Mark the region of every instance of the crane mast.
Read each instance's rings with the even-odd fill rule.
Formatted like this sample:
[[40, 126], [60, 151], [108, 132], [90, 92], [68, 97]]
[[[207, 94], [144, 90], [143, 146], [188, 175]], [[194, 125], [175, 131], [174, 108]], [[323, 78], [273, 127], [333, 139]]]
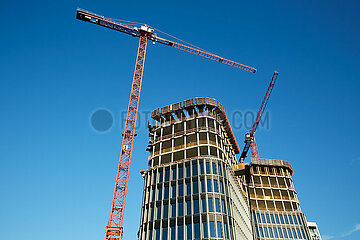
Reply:
[[219, 56], [198, 48], [159, 37], [154, 33], [154, 29], [144, 24], [139, 27], [132, 27], [97, 14], [78, 8], [76, 18], [83, 21], [88, 22], [128, 34], [135, 37], [140, 37], [137, 56], [130, 97], [128, 106], [127, 115], [123, 136], [121, 150], [117, 172], [111, 208], [109, 220], [105, 232], [104, 240], [122, 240], [123, 234], [123, 220], [129, 175], [135, 132], [136, 123], [144, 65], [147, 45], [147, 40], [160, 43], [169, 46], [222, 63], [234, 67], [255, 73], [256, 69]]
[[259, 158], [259, 155], [254, 135], [257, 128], [260, 122], [263, 113], [265, 109], [269, 99], [271, 93], [275, 83], [278, 76], [278, 72], [276, 70], [273, 74], [272, 78], [269, 85], [259, 110], [255, 121], [249, 133], [246, 133], [244, 142], [245, 144], [239, 160], [241, 164], [245, 160], [248, 151], [251, 146], [252, 156], [255, 158]]

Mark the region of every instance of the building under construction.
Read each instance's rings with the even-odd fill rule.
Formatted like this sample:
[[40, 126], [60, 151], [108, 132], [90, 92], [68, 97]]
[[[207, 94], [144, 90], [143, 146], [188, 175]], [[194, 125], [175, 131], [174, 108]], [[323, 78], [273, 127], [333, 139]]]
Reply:
[[150, 139], [148, 149], [150, 153], [148, 161], [149, 170], [142, 172], [144, 183], [143, 198], [140, 225], [138, 236], [140, 240], [227, 239], [311, 239], [304, 214], [302, 214], [291, 177], [293, 171], [291, 166], [287, 161], [252, 158], [250, 170], [250, 182], [246, 185], [244, 170], [240, 175], [242, 164], [239, 171], [239, 166], [236, 156], [240, 151], [223, 107], [219, 102], [211, 98], [196, 98], [163, 107], [152, 112], [152, 117], [157, 123], [153, 126], [149, 125], [149, 135]]

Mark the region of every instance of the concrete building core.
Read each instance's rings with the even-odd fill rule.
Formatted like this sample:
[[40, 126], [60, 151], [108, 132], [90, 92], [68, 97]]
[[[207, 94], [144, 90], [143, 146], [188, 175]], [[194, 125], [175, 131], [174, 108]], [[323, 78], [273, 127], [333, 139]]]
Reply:
[[139, 239], [143, 240], [224, 239], [252, 239], [252, 230], [249, 205], [245, 190], [240, 182], [231, 169], [237, 162], [235, 154], [239, 153], [239, 149], [222, 105], [214, 99], [208, 98], [195, 98], [161, 108], [153, 111], [152, 118], [156, 120], [156, 126], [149, 126], [150, 136], [149, 147], [150, 155], [148, 161], [149, 169], [143, 173], [144, 184], [142, 210], [139, 234]]

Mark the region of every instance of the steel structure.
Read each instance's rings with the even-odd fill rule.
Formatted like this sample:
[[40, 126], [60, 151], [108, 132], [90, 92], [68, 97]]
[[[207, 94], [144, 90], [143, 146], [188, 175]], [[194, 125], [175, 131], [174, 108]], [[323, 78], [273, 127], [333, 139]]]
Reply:
[[81, 9], [77, 9], [77, 19], [92, 23], [131, 35], [140, 38], [136, 63], [129, 103], [121, 150], [115, 184], [109, 220], [105, 232], [104, 240], [121, 240], [123, 235], [123, 221], [128, 182], [135, 131], [140, 94], [143, 71], [146, 52], [147, 40], [153, 41], [204, 57], [228, 65], [254, 73], [256, 72], [256, 69], [219, 56], [206, 51], [189, 44], [190, 46], [172, 41], [159, 37], [154, 33], [154, 29], [144, 24], [138, 27], [133, 27], [105, 17]]
[[259, 110], [255, 121], [250, 132], [245, 135], [245, 144], [239, 160], [241, 164], [242, 163], [246, 157], [249, 149], [251, 147], [252, 154], [253, 158], [259, 158], [259, 155], [254, 135], [260, 121], [269, 99], [271, 93], [275, 83], [278, 76], [278, 72], [276, 70], [273, 74], [273, 75], [268, 88], [261, 105]]

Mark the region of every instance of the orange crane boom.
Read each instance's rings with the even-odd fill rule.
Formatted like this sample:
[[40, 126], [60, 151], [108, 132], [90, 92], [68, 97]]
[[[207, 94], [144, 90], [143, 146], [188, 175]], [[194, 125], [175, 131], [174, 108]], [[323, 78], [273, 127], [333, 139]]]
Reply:
[[[130, 97], [128, 106], [127, 115], [123, 136], [122, 144], [115, 184], [109, 220], [105, 232], [104, 240], [121, 240], [123, 235], [123, 221], [129, 174], [133, 147], [138, 108], [146, 52], [147, 40], [153, 41], [201, 56], [228, 65], [254, 73], [256, 72], [256, 69], [219, 56], [206, 51], [189, 44], [187, 45], [168, 40], [157, 36], [154, 29], [144, 24], [138, 27], [132, 27], [109, 18], [95, 14], [85, 10], [77, 9], [77, 13], [76, 18], [80, 20], [92, 23], [118, 31], [140, 38]], [[132, 23], [127, 21], [125, 22]]]

